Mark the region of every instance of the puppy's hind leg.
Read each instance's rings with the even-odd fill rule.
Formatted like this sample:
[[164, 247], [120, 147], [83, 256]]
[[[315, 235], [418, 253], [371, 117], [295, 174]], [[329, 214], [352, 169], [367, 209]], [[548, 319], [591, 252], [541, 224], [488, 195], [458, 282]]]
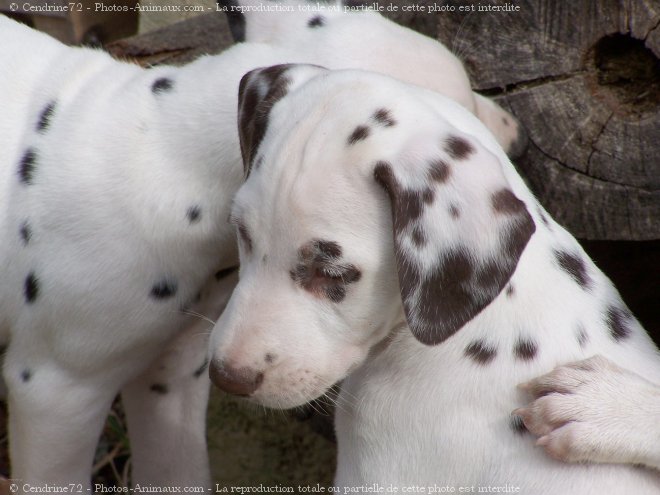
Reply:
[[21, 491], [28, 487], [46, 484], [58, 487], [69, 487], [69, 491], [80, 491], [84, 494], [90, 487], [92, 465], [97, 442], [112, 401], [117, 391], [104, 375], [80, 376], [49, 359], [37, 359], [13, 343], [8, 348], [4, 370], [4, 374], [8, 389], [10, 453], [12, 465], [12, 478], [21, 480], [17, 485]]
[[208, 345], [208, 322], [203, 329], [197, 324], [188, 329], [171, 343], [149, 369], [122, 389], [122, 400], [126, 414], [130, 439], [133, 471], [133, 484], [164, 487], [199, 487], [210, 488], [211, 484], [205, 432], [206, 414], [210, 382], [208, 378], [206, 357]]

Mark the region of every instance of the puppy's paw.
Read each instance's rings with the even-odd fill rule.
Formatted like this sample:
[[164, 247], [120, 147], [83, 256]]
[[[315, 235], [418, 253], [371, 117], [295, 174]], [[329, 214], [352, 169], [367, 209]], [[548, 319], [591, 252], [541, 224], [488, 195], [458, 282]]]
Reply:
[[520, 416], [529, 431], [540, 437], [537, 443], [552, 457], [569, 462], [638, 463], [656, 466], [660, 457], [660, 387], [631, 372], [621, 368], [601, 356], [596, 356], [589, 359], [560, 367], [521, 386], [533, 396], [534, 400], [528, 406], [515, 410], [514, 414]]

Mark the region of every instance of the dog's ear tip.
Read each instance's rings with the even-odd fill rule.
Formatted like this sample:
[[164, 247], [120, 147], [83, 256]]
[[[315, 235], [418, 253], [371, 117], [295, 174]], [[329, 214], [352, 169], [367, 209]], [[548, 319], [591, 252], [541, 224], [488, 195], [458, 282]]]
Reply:
[[430, 327], [411, 324], [409, 322], [409, 327], [415, 339], [426, 346], [433, 347], [439, 345], [456, 332], [460, 328], [450, 328], [441, 321], [434, 322], [434, 325]]

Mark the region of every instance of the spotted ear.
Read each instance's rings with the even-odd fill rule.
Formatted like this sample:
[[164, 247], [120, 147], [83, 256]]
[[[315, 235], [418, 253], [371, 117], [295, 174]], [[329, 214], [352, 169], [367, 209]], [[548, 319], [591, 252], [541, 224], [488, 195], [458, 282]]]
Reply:
[[309, 64], [283, 64], [252, 70], [243, 76], [239, 85], [238, 122], [240, 147], [243, 159], [245, 175], [249, 176], [258, 148], [266, 133], [270, 113], [275, 104], [291, 91], [313, 77], [328, 70], [321, 67]]
[[424, 344], [435, 345], [444, 341], [477, 315], [500, 293], [515, 271], [520, 257], [535, 229], [535, 224], [526, 206], [511, 190], [498, 158], [484, 148], [476, 139], [453, 131], [448, 135], [426, 139], [416, 139], [414, 144], [388, 162], [377, 162], [374, 171], [375, 180], [385, 189], [390, 200], [393, 222], [395, 256], [402, 299], [407, 321], [414, 336]]

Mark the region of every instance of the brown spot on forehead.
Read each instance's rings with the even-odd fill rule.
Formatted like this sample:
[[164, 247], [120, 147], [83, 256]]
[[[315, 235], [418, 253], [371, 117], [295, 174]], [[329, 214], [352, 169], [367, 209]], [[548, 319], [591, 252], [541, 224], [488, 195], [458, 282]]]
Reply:
[[445, 141], [444, 146], [444, 150], [449, 154], [451, 158], [458, 160], [462, 160], [466, 159], [475, 151], [472, 145], [465, 139], [461, 137], [455, 136], [449, 136]]

